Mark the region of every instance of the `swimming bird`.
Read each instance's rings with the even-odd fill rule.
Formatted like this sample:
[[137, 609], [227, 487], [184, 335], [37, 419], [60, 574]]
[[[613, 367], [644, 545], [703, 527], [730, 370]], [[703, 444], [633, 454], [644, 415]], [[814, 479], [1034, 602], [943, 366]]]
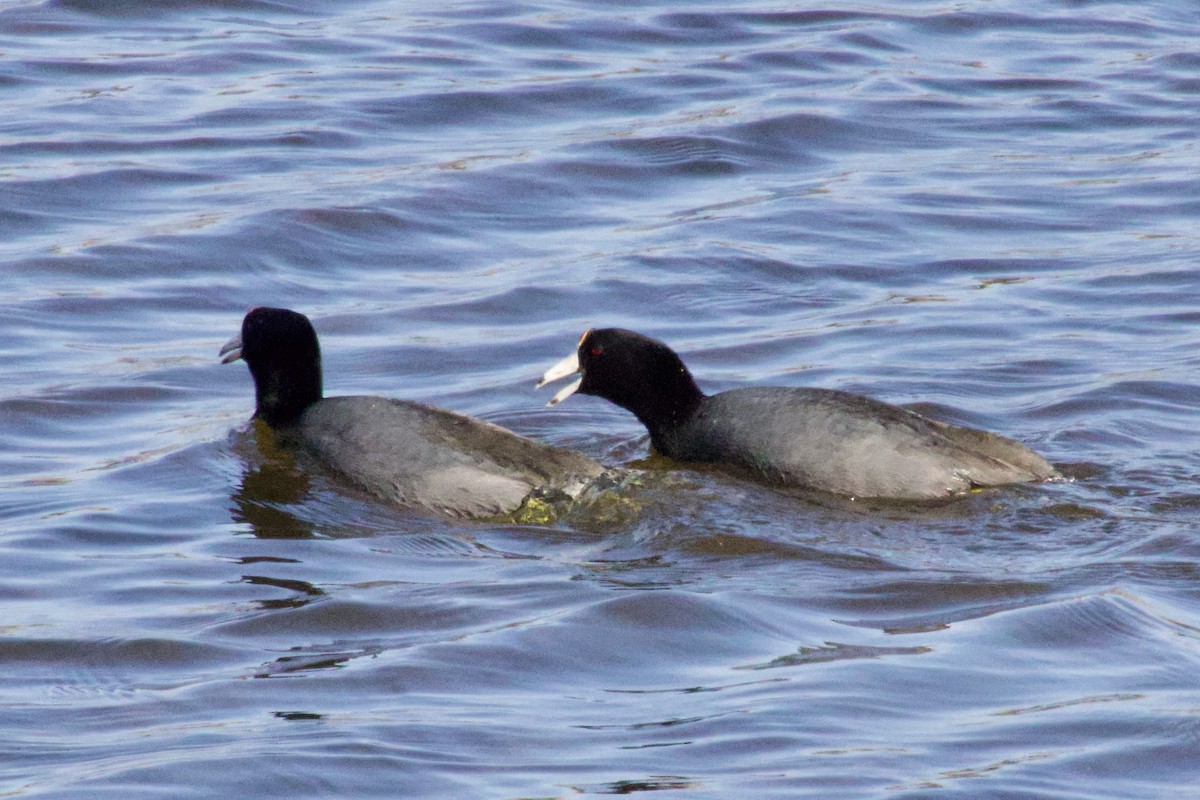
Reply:
[[655, 451], [680, 462], [710, 463], [737, 469], [770, 484], [802, 487], [856, 497], [909, 500], [942, 498], [982, 487], [1046, 480], [1061, 476], [1050, 463], [1020, 443], [986, 431], [949, 424], [871, 398], [843, 391], [817, 388], [750, 387], [704, 395], [680, 357], [664, 343], [630, 330], [610, 328], [585, 331], [575, 351], [545, 372], [538, 386], [578, 373], [580, 377], [559, 391], [547, 405], [557, 404], [576, 392], [602, 397], [633, 413], [648, 431]]
[[306, 315], [287, 309], [258, 307], [245, 314], [240, 332], [221, 348], [222, 364], [244, 359], [253, 377], [256, 395], [256, 416], [281, 435], [281, 441], [306, 449], [333, 472], [376, 497], [404, 506], [456, 517], [493, 517], [515, 511], [529, 496], [575, 495], [605, 470], [600, 464], [578, 453], [537, 442], [490, 423], [421, 403], [375, 396], [323, 397], [321, 357], [316, 332]]

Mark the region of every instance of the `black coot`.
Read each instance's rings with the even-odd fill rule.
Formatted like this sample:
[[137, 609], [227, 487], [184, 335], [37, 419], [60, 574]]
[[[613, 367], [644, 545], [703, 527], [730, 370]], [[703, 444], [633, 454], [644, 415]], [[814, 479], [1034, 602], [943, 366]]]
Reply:
[[282, 435], [281, 440], [304, 447], [335, 472], [379, 498], [406, 506], [453, 516], [491, 517], [517, 510], [531, 493], [575, 495], [604, 469], [598, 463], [582, 455], [524, 438], [495, 425], [420, 403], [370, 396], [323, 397], [321, 359], [317, 336], [308, 318], [292, 310], [257, 307], [244, 317], [241, 332], [221, 349], [222, 363], [244, 359], [256, 384], [256, 416]]
[[577, 392], [602, 397], [632, 412], [649, 431], [653, 447], [663, 455], [681, 461], [713, 463], [737, 467], [771, 483], [796, 486], [866, 498], [923, 499], [944, 497], [979, 487], [1036, 481], [1059, 477], [1051, 463], [1015, 441], [984, 431], [948, 424], [864, 396], [828, 389], [767, 387], [735, 389], [706, 397], [678, 355], [663, 343], [627, 329], [595, 329], [584, 333], [575, 352], [546, 372], [538, 385], [577, 373], [581, 376], [553, 397], [550, 406]]

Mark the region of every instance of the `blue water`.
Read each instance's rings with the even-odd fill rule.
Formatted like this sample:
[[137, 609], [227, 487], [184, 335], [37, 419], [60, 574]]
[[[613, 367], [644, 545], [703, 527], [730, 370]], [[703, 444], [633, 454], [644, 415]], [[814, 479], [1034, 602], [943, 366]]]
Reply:
[[[16, 797], [370, 797], [559, 798], [606, 794], [698, 798], [1180, 798], [1195, 790], [1200, 749], [1200, 355], [1199, 185], [1200, 9], [1187, 2], [623, 2], [57, 1], [0, 3], [0, 420], [0, 794]], [[675, 345], [708, 391], [751, 385], [825, 386], [856, 391], [1020, 439], [1056, 462], [1069, 481], [986, 493], [931, 509], [798, 497], [651, 457], [636, 419], [596, 398], [576, 397], [552, 410], [532, 383], [592, 325], [632, 327]], [[265, 455], [247, 429], [254, 393], [244, 365], [220, 366], [215, 354], [249, 308], [268, 303], [309, 313], [322, 339], [329, 393], [380, 393], [442, 405], [642, 473], [613, 500], [546, 525], [436, 521], [363, 499], [331, 479]]]

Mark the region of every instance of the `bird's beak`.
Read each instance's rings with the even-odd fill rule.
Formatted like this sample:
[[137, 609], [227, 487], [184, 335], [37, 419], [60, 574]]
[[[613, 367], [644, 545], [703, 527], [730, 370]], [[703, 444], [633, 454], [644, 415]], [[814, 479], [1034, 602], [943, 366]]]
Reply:
[[[580, 368], [577, 351], [573, 351], [571, 354], [547, 370], [538, 382], [536, 388], [540, 388], [550, 382], [576, 374], [580, 372]], [[562, 388], [552, 397], [547, 406], [552, 407], [576, 392], [580, 386], [583, 378], [581, 374], [579, 378]]]
[[221, 364], [227, 364], [242, 358], [242, 339], [240, 333], [230, 339], [220, 350], [218, 354], [221, 358]]

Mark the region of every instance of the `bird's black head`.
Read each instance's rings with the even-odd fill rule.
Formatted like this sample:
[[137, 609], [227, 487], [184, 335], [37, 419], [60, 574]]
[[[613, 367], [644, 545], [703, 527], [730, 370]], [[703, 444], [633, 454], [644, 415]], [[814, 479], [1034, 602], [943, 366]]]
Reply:
[[590, 330], [584, 334], [579, 343], [577, 354], [582, 379], [578, 391], [604, 398], [632, 412], [648, 429], [653, 437], [659, 429], [679, 423], [693, 412], [704, 396], [679, 356], [662, 342], [627, 329], [607, 328]]
[[320, 349], [314, 327], [305, 315], [287, 309], [260, 307], [252, 310], [245, 316], [240, 333], [222, 348], [223, 364], [240, 358], [245, 361], [255, 382], [256, 392], [256, 415], [273, 427], [294, 423], [306, 409], [323, 397]]

